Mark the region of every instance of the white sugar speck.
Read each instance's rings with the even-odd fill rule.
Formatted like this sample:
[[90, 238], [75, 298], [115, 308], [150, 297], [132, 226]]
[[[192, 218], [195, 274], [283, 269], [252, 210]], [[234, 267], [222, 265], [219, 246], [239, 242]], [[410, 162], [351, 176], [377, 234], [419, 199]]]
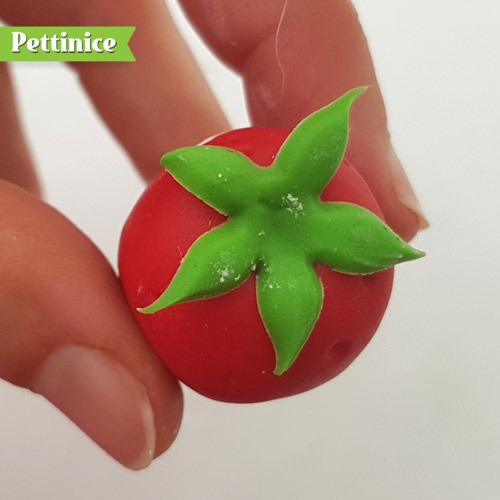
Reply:
[[226, 268], [218, 270], [217, 272], [219, 276], [219, 282], [221, 283], [225, 282], [226, 278], [228, 278], [231, 272], [231, 271], [227, 266]]
[[286, 197], [283, 197], [282, 201], [284, 206], [286, 207], [285, 210], [290, 212], [294, 214], [295, 218], [298, 218], [299, 213], [303, 213], [303, 206], [298, 197], [294, 197], [290, 192]]

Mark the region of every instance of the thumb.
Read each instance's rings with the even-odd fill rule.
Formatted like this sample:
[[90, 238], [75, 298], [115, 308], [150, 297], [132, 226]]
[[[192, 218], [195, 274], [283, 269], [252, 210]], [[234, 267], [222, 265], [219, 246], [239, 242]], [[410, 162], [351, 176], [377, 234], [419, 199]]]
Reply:
[[0, 181], [0, 305], [0, 377], [14, 384], [28, 388], [44, 396], [62, 411], [111, 456], [130, 469], [142, 469], [169, 447], [177, 433], [182, 411], [182, 398], [179, 385], [161, 364], [142, 336], [123, 298], [119, 283], [104, 257], [86, 237], [60, 214], [30, 194], [4, 181]]

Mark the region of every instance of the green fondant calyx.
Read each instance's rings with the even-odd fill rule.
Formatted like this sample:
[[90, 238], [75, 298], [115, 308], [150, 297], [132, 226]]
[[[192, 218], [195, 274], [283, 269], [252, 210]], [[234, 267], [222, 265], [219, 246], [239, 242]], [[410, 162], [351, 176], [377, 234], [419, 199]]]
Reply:
[[337, 271], [350, 274], [370, 274], [425, 255], [404, 242], [381, 220], [366, 209], [349, 203], [320, 201], [320, 194], [332, 178], [341, 162], [347, 145], [349, 112], [353, 101], [365, 91], [365, 87], [352, 90], [328, 106], [312, 114], [298, 125], [283, 144], [272, 165], [266, 168], [259, 167], [243, 154], [228, 148], [212, 146], [187, 147], [164, 154], [161, 164], [183, 187], [229, 218], [226, 222], [204, 234], [192, 245], [168, 287], [156, 301], [138, 311], [148, 314], [185, 302], [215, 297], [230, 292], [244, 283], [252, 272], [256, 273], [258, 308], [276, 354], [275, 374], [280, 375], [290, 368], [309, 337], [320, 315], [323, 302], [323, 287], [314, 267], [315, 262], [324, 264]]

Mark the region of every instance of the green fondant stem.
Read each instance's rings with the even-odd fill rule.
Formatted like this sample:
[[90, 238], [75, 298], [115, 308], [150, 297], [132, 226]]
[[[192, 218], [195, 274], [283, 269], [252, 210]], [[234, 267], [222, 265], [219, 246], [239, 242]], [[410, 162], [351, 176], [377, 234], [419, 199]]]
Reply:
[[298, 125], [283, 144], [272, 165], [266, 169], [257, 166], [243, 154], [227, 148], [204, 146], [185, 148], [168, 153], [162, 159], [162, 165], [182, 185], [209, 205], [229, 217], [227, 222], [203, 235], [192, 245], [167, 289], [153, 304], [138, 310], [148, 314], [184, 302], [209, 298], [228, 293], [243, 284], [253, 271], [257, 272], [257, 296], [259, 311], [276, 353], [275, 374], [280, 375], [290, 368], [310, 335], [320, 315], [323, 301], [323, 288], [314, 268], [314, 263], [322, 263], [342, 273], [367, 274], [386, 269], [398, 263], [421, 258], [424, 254], [405, 243], [380, 219], [364, 208], [346, 203], [325, 203], [320, 200], [321, 193], [338, 169], [347, 145], [349, 126], [348, 121], [351, 104], [367, 89], [363, 87], [352, 90], [333, 103], [311, 115]]

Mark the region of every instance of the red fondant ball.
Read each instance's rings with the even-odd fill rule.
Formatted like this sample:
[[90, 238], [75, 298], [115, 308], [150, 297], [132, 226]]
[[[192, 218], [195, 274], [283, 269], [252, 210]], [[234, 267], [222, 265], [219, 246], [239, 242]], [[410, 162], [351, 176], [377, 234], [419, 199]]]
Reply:
[[[197, 392], [217, 400], [243, 403], [269, 400], [304, 392], [326, 382], [340, 373], [357, 357], [373, 336], [382, 318], [391, 293], [393, 268], [366, 276], [341, 274], [323, 266], [316, 266], [324, 288], [324, 304], [319, 320], [294, 364], [282, 375], [274, 375], [275, 359], [273, 347], [258, 312], [254, 276], [236, 290], [219, 297], [177, 305], [150, 315], [141, 314], [135, 309], [151, 304], [166, 288], [179, 267], [182, 258], [197, 238], [225, 220], [223, 216], [182, 187], [167, 173], [163, 171], [148, 188], [137, 203], [123, 229], [119, 255], [120, 276], [127, 299], [145, 335], [159, 356], [176, 377]], [[277, 129], [249, 128], [226, 133], [212, 140], [208, 144], [228, 147], [241, 151], [262, 167], [270, 164], [289, 131]], [[365, 181], [345, 159], [322, 195], [323, 201], [344, 201], [362, 206], [382, 218], [382, 213]]]

